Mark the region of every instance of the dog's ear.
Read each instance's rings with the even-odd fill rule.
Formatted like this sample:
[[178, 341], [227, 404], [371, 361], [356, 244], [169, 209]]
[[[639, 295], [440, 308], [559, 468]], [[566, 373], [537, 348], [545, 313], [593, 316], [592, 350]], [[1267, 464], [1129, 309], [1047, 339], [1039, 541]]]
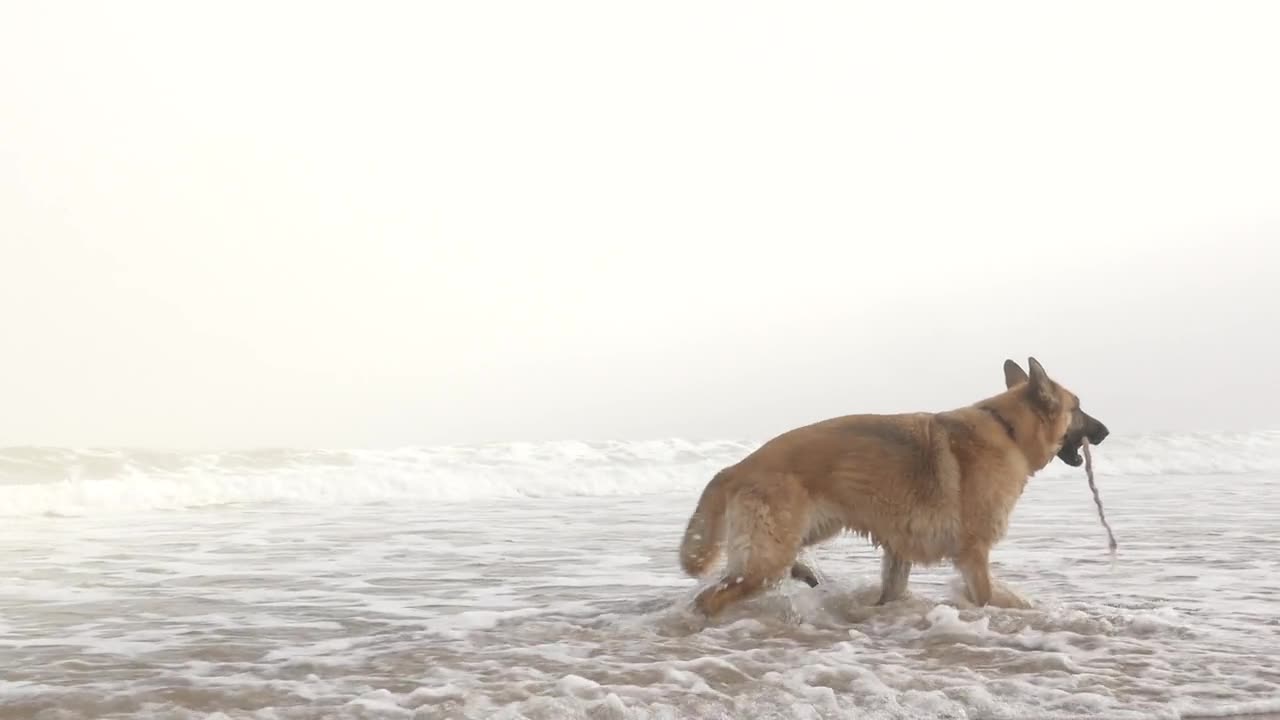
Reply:
[[1034, 397], [1040, 399], [1046, 407], [1053, 407], [1057, 402], [1056, 393], [1052, 381], [1043, 367], [1033, 356], [1028, 359], [1030, 369], [1029, 380], [1030, 389]]
[[1037, 384], [1047, 384], [1049, 377], [1041, 364], [1033, 357], [1029, 357], [1028, 361], [1030, 372], [1030, 382]]
[[1006, 385], [1007, 388], [1011, 388], [1028, 380], [1028, 376], [1016, 362], [1011, 359], [1007, 359], [1003, 367]]

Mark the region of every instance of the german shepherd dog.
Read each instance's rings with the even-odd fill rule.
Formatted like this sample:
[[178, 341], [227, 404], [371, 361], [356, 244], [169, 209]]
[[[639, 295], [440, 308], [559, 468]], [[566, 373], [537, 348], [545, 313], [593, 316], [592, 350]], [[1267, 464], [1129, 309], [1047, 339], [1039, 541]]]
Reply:
[[815, 573], [796, 558], [801, 549], [824, 541], [846, 530], [866, 538], [883, 550], [879, 605], [902, 598], [913, 564], [934, 565], [949, 559], [963, 575], [969, 599], [980, 607], [993, 602], [988, 553], [1006, 532], [1011, 513], [1029, 478], [1057, 457], [1070, 466], [1080, 466], [1082, 438], [1096, 445], [1108, 437], [1108, 428], [1082, 410], [1077, 396], [1050, 378], [1036, 358], [1029, 358], [1029, 375], [1012, 359], [1004, 363], [1006, 391], [961, 408], [936, 413], [864, 414], [841, 416], [794, 429], [775, 437], [737, 463], [718, 472], [706, 486], [687, 525], [679, 553], [682, 569], [692, 577], [701, 577], [716, 560], [723, 546], [728, 558], [723, 580], [699, 593], [694, 604], [708, 618], [790, 576], [816, 587]]

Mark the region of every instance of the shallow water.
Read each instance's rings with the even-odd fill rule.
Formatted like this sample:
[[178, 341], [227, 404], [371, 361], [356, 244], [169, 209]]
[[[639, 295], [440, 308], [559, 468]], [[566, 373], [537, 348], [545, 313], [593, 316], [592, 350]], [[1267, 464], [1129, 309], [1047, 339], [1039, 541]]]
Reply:
[[[10, 513], [0, 524], [0, 718], [186, 717], [625, 718], [1172, 718], [1280, 711], [1280, 484], [1273, 473], [1110, 475], [1104, 450], [1097, 450], [1099, 487], [1120, 548], [1113, 562], [1082, 473], [1066, 468], [1032, 480], [993, 559], [998, 579], [1037, 605], [1032, 610], [974, 609], [961, 599], [959, 579], [948, 566], [915, 571], [909, 600], [876, 608], [878, 556], [864, 541], [842, 537], [810, 554], [826, 582], [815, 589], [791, 581], [708, 625], [686, 609], [703, 582], [681, 576], [674, 551], [706, 474], [701, 460], [670, 470], [670, 478], [645, 492], [441, 499], [431, 493], [370, 495], [319, 503], [262, 493], [232, 502], [113, 507], [111, 512]], [[32, 486], [12, 493], [31, 504]]]

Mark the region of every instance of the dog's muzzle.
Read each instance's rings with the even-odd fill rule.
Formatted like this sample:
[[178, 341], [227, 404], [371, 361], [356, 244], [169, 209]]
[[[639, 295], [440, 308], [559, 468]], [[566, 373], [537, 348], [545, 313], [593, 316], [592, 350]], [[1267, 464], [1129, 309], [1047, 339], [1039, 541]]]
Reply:
[[1109, 434], [1109, 429], [1101, 422], [1080, 410], [1083, 420], [1078, 431], [1069, 432], [1056, 456], [1069, 466], [1077, 467], [1083, 464], [1083, 458], [1080, 451], [1081, 445], [1086, 438], [1091, 445], [1097, 445], [1103, 442]]

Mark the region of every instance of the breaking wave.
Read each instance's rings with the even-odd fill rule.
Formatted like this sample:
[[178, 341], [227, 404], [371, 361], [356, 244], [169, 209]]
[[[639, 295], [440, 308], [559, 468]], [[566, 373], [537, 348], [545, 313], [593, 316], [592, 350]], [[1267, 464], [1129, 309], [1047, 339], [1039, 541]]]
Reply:
[[[67, 515], [249, 503], [358, 504], [384, 502], [452, 502], [507, 497], [616, 496], [697, 491], [719, 469], [740, 459], [759, 444], [752, 441], [649, 441], [511, 443], [465, 446], [417, 447], [388, 450], [258, 450], [199, 453], [139, 450], [20, 447], [0, 449], [0, 516]], [[1280, 431], [1114, 436], [1094, 451], [1098, 474], [1105, 476], [1221, 475], [1280, 472]], [[1083, 471], [1055, 462], [1040, 477], [1072, 477]]]

